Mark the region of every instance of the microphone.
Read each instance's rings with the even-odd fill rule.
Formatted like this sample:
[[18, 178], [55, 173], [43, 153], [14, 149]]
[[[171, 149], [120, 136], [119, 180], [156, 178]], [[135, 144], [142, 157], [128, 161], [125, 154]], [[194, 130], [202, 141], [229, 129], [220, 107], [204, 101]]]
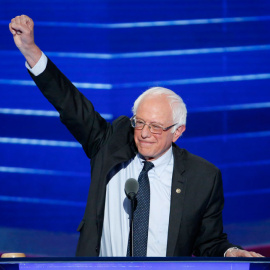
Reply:
[[126, 195], [130, 200], [134, 200], [138, 192], [139, 187], [139, 183], [133, 178], [131, 178], [127, 180], [125, 184], [125, 191]]
[[127, 180], [125, 184], [125, 191], [126, 195], [131, 202], [130, 224], [129, 243], [129, 254], [126, 255], [132, 257], [134, 256], [133, 247], [134, 241], [133, 237], [133, 233], [134, 229], [133, 228], [134, 218], [135, 200], [137, 194], [139, 189], [139, 183], [135, 179], [131, 178]]

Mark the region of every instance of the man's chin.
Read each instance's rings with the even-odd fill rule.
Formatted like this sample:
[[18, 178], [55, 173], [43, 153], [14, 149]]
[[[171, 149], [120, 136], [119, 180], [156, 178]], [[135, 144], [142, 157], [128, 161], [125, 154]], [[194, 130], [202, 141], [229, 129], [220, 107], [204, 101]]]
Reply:
[[148, 152], [150, 151], [146, 151], [139, 149], [139, 153], [142, 158], [148, 161], [150, 161], [155, 159], [153, 155], [150, 155], [152, 154]]

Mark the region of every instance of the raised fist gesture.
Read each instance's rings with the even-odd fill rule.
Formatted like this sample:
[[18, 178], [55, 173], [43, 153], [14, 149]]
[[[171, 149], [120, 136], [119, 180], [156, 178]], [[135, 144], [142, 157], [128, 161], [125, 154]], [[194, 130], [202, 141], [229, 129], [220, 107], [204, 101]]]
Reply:
[[21, 15], [16, 17], [12, 19], [9, 25], [9, 28], [13, 36], [15, 44], [25, 57], [30, 66], [32, 67], [36, 64], [39, 59], [41, 55], [41, 51], [40, 50], [36, 45], [34, 41], [34, 24], [33, 20], [29, 17], [25, 15]]

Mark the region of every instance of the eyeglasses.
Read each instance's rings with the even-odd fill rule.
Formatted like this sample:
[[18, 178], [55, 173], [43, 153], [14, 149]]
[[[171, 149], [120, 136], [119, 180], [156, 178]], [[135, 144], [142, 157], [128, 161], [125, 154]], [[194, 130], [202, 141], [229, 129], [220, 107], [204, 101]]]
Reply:
[[146, 122], [140, 119], [136, 119], [136, 115], [134, 115], [131, 119], [130, 117], [131, 125], [132, 127], [138, 130], [142, 130], [144, 127], [146, 125], [148, 126], [151, 133], [156, 134], [162, 134], [162, 131], [166, 131], [173, 127], [173, 126], [177, 125], [177, 123], [165, 128], [160, 125], [153, 123], [154, 124], [145, 124], [147, 123]]

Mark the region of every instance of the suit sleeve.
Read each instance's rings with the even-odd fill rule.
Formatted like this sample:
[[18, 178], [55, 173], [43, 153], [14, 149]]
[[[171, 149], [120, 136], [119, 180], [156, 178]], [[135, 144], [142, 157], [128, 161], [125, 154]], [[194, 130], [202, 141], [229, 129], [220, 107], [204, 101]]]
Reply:
[[78, 90], [52, 62], [49, 58], [48, 60], [47, 67], [40, 75], [36, 76], [30, 73], [32, 78], [42, 93], [55, 108], [59, 112], [61, 121], [68, 129], [78, 142], [82, 145], [85, 152], [89, 158], [92, 158], [98, 151], [111, 132], [111, 125], [96, 112], [91, 102], [81, 93]]

